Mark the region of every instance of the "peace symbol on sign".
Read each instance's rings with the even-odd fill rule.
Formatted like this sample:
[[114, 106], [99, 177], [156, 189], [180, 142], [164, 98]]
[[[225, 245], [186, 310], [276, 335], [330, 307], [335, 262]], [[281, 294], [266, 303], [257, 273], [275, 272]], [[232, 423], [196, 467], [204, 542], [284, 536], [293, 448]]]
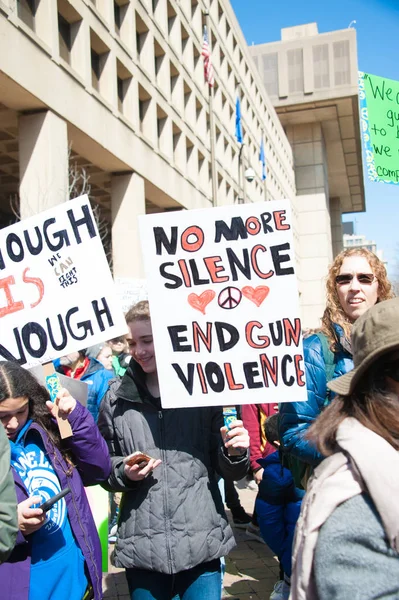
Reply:
[[242, 294], [240, 290], [236, 287], [228, 286], [222, 290], [219, 294], [218, 299], [218, 303], [221, 308], [230, 310], [238, 306], [242, 298]]

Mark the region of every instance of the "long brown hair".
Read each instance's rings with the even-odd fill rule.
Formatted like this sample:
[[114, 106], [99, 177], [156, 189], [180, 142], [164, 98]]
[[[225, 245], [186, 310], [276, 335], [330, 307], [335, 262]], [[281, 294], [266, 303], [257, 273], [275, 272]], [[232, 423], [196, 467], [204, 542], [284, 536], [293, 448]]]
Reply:
[[341, 422], [347, 417], [353, 417], [366, 427], [382, 437], [397, 450], [399, 450], [399, 396], [391, 391], [384, 372], [384, 367], [390, 360], [389, 356], [382, 355], [371, 367], [362, 378], [351, 396], [337, 396], [315, 421], [306, 434], [306, 438], [314, 444], [322, 455], [329, 456], [338, 450], [336, 440], [337, 430]]
[[63, 446], [59, 430], [52, 417], [46, 405], [46, 401], [50, 400], [49, 394], [46, 388], [39, 384], [35, 377], [26, 369], [22, 367], [17, 363], [12, 361], [0, 361], [0, 403], [9, 398], [27, 397], [29, 402], [29, 410], [28, 417], [38, 424], [47, 432], [52, 446], [58, 448], [65, 459], [72, 468], [73, 464], [70, 456]]
[[369, 263], [372, 271], [378, 281], [378, 298], [377, 303], [394, 297], [391, 285], [387, 277], [387, 273], [384, 265], [380, 259], [372, 252], [364, 248], [349, 248], [338, 254], [335, 259], [329, 270], [326, 283], [326, 288], [327, 304], [322, 319], [322, 329], [330, 343], [332, 350], [336, 349], [336, 334], [333, 325], [334, 323], [342, 327], [345, 337], [349, 339], [352, 325], [342, 307], [339, 301], [337, 292], [335, 279], [339, 272], [345, 258], [352, 256], [363, 256]]

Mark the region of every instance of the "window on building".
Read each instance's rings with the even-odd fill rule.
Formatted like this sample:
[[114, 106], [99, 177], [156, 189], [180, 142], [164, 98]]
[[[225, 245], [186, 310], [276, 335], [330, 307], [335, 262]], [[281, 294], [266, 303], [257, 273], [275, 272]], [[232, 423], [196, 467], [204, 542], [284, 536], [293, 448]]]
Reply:
[[122, 114], [127, 115], [129, 111], [127, 106], [128, 100], [128, 93], [129, 89], [132, 79], [132, 75], [126, 67], [117, 59], [117, 85], [118, 105], [118, 109]]
[[57, 0], [58, 20], [58, 28], [59, 50], [60, 57], [64, 59], [70, 66], [77, 68], [76, 59], [78, 57], [73, 55], [73, 47], [78, 35], [79, 30], [82, 19], [80, 14], [75, 9], [68, 0]]
[[334, 71], [334, 77], [335, 85], [341, 85], [350, 84], [350, 55], [349, 40], [344, 40], [342, 41], [333, 43]]
[[71, 30], [71, 26], [69, 22], [58, 12], [58, 21], [59, 43], [59, 49], [60, 57], [63, 58], [69, 65], [71, 62], [71, 53], [72, 45]]
[[287, 50], [288, 68], [288, 73], [289, 93], [303, 92], [304, 90], [303, 58], [303, 51], [300, 47], [299, 49]]
[[90, 30], [91, 59], [91, 69], [92, 87], [99, 92], [101, 92], [103, 75], [109, 54], [109, 49], [100, 38], [93, 30]]
[[92, 47], [91, 52], [91, 64], [92, 84], [93, 88], [99, 91], [99, 83], [101, 75], [100, 58], [100, 56]]
[[30, 29], [35, 30], [35, 17], [38, 3], [37, 0], [17, 0], [17, 15]]
[[317, 89], [329, 87], [330, 83], [329, 70], [329, 59], [328, 44], [313, 46], [313, 54], [314, 76], [314, 85], [315, 89]]
[[[263, 56], [259, 56], [259, 69], [261, 73], [263, 72], [263, 81], [269, 96], [278, 96], [278, 57], [277, 53], [273, 53], [269, 54], [264, 54]], [[263, 64], [263, 71], [262, 70], [262, 62]]]
[[165, 111], [157, 104], [157, 133], [158, 147], [160, 151], [167, 153], [168, 139], [167, 130], [166, 126], [168, 117]]
[[157, 78], [160, 74], [162, 67], [166, 61], [166, 57], [165, 52], [163, 48], [156, 39], [155, 41], [154, 39], [154, 52], [155, 70], [155, 74]]
[[184, 56], [187, 50], [190, 43], [190, 38], [189, 34], [186, 29], [182, 24], [181, 27], [181, 36], [182, 52]]
[[149, 107], [150, 109], [151, 96], [143, 86], [139, 85], [138, 87], [139, 105], [139, 124], [141, 133], [145, 134], [148, 129]]
[[172, 30], [176, 21], [177, 15], [175, 10], [169, 1], [167, 3], [168, 29], [169, 36], [170, 34], [171, 36]]
[[139, 58], [143, 49], [146, 40], [149, 33], [149, 30], [146, 24], [137, 12], [136, 14], [136, 44], [137, 54]]

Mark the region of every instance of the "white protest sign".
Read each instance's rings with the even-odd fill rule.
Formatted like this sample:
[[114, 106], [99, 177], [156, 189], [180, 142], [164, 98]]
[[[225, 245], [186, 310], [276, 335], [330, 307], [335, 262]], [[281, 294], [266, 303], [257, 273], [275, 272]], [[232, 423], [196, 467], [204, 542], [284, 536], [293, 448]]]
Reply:
[[267, 202], [170, 213], [159, 213], [140, 217], [140, 231], [145, 265], [162, 405], [167, 408], [178, 407], [271, 403], [307, 400], [297, 285], [295, 273], [291, 214], [289, 201]]
[[87, 195], [52, 208], [0, 231], [0, 359], [17, 360], [20, 364], [29, 366], [50, 361], [55, 358], [117, 336], [126, 334], [126, 325]]
[[135, 304], [140, 301], [149, 299], [145, 279], [129, 278], [120, 278], [118, 277], [114, 279], [116, 288], [117, 295], [123, 311], [125, 313]]

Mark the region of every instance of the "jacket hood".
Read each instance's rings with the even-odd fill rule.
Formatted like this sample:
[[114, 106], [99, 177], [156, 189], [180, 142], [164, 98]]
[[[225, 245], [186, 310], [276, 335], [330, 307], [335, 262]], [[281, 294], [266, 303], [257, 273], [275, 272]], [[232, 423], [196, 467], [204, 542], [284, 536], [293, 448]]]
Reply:
[[108, 371], [101, 362], [94, 358], [89, 357], [90, 363], [87, 370], [83, 375], [83, 378], [93, 374], [94, 373], [101, 370], [105, 370]]
[[153, 405], [156, 409], [161, 408], [160, 398], [156, 398], [151, 395], [147, 388], [145, 380], [145, 373], [139, 364], [132, 358], [119, 386], [118, 393], [118, 397], [131, 402], [140, 403], [147, 403]]

